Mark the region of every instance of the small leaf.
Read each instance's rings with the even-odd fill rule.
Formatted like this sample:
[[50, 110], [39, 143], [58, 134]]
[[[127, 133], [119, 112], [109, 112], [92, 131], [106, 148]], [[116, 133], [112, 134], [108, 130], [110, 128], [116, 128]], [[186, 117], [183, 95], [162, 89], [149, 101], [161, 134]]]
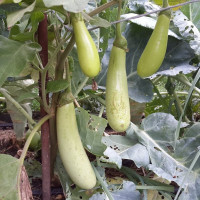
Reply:
[[106, 20], [96, 16], [97, 17], [94, 17], [90, 20], [90, 24], [93, 25], [100, 27], [109, 28], [107, 27], [111, 26], [110, 22], [109, 22]]
[[104, 155], [105, 156], [100, 158], [101, 161], [109, 163], [116, 164], [118, 168], [121, 168], [122, 166], [122, 158], [117, 154], [115, 150], [109, 147], [106, 147], [108, 148], [104, 151], [103, 155], [104, 153]]
[[8, 13], [7, 20], [7, 26], [10, 27], [14, 25], [16, 23], [23, 17], [25, 13], [33, 11], [34, 7], [35, 9], [35, 5], [36, 1], [35, 0], [32, 4], [25, 8], [14, 12], [9, 14]]
[[[148, 152], [145, 146], [139, 144], [137, 140], [134, 140], [134, 138], [130, 138], [129, 136], [111, 135], [112, 136], [107, 136], [102, 138], [102, 142], [110, 148], [114, 150], [122, 159], [126, 159], [133, 160], [137, 166], [138, 167], [140, 168], [142, 166], [147, 166], [149, 163], [150, 162]], [[138, 156], [138, 152], [140, 155], [142, 156]]]
[[48, 93], [52, 92], [53, 93], [59, 92], [66, 89], [69, 85], [69, 82], [66, 80], [53, 80], [55, 81], [51, 81], [47, 82], [46, 91]]
[[[110, 192], [113, 197], [114, 200], [140, 200], [141, 198], [140, 192], [136, 190], [135, 184], [133, 182], [127, 181], [123, 181], [123, 183], [121, 185], [122, 187], [116, 189], [112, 192]], [[105, 193], [97, 193], [93, 195], [89, 200], [103, 200], [107, 199], [107, 197]]]
[[[150, 161], [147, 149], [144, 145], [138, 144], [135, 145], [129, 148], [125, 151], [119, 154], [123, 159], [126, 159], [133, 160], [137, 167], [139, 168], [143, 166], [143, 167], [147, 167], [150, 163]], [[138, 156], [139, 155], [141, 156]]]
[[1, 170], [0, 177], [0, 199], [11, 200], [19, 200], [18, 186], [17, 185], [18, 173], [20, 169], [20, 164], [19, 160], [9, 155], [1, 154], [0, 155], [0, 172]]
[[[7, 100], [6, 103], [7, 108], [6, 108], [8, 112], [10, 115], [11, 119], [13, 123], [13, 127], [16, 134], [17, 139], [19, 139], [23, 138], [26, 125], [27, 125], [27, 120], [25, 116], [14, 106], [16, 105], [14, 105]], [[22, 106], [26, 111], [27, 109], [28, 113], [32, 114], [32, 112], [29, 104], [23, 104]]]
[[105, 150], [106, 148], [106, 146], [101, 142], [102, 136], [106, 126], [107, 126], [107, 120], [104, 119], [97, 116], [88, 114], [88, 112], [82, 108], [78, 108], [77, 112], [76, 113], [78, 127], [82, 142], [83, 142], [84, 146], [87, 150], [93, 154], [101, 156]]

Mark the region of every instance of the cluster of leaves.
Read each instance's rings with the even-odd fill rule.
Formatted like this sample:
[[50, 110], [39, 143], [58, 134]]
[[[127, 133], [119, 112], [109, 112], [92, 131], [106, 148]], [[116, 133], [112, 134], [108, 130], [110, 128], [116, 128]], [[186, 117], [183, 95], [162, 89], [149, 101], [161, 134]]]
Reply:
[[[158, 72], [151, 77], [142, 80], [137, 74], [136, 67], [141, 54], [156, 24], [156, 14], [133, 19], [139, 14], [159, 10], [157, 5], [148, 1], [126, 1], [123, 5], [123, 13], [122, 18], [126, 21], [123, 23], [124, 35], [127, 40], [129, 50], [126, 57], [127, 77], [131, 107], [132, 122], [124, 136], [118, 135], [108, 135], [104, 132], [107, 125], [106, 119], [89, 113], [84, 109], [91, 100], [98, 102], [99, 109], [104, 106], [105, 98], [104, 94], [107, 70], [115, 30], [111, 23], [116, 17], [117, 7], [108, 8], [100, 13], [98, 17], [92, 18], [85, 14], [108, 2], [104, 0], [96, 2], [85, 0], [77, 3], [77, 0], [63, 1], [44, 0], [28, 1], [24, 0], [9, 4], [0, 5], [0, 92], [8, 94], [6, 98], [7, 109], [10, 111], [16, 133], [18, 138], [23, 137], [24, 129], [27, 123], [27, 117], [20, 112], [19, 106], [25, 110], [31, 118], [30, 104], [34, 101], [40, 102], [37, 86], [41, 65], [38, 53], [41, 49], [37, 42], [36, 36], [39, 23], [44, 19], [43, 11], [48, 13], [48, 27], [50, 63], [48, 72], [51, 80], [46, 84], [46, 92], [51, 96], [66, 89], [69, 83], [64, 80], [55, 80], [55, 72], [60, 50], [65, 49], [69, 41], [63, 42], [63, 36], [70, 36], [71, 30], [65, 12], [79, 12], [86, 11], [84, 16], [88, 21], [88, 28], [101, 27], [93, 30], [91, 34], [98, 47], [102, 65], [102, 70], [95, 80], [98, 84], [99, 90], [91, 92], [92, 79], [82, 86], [87, 77], [81, 72], [75, 47], [69, 54], [73, 59], [73, 68], [71, 84], [73, 93], [83, 108], [78, 108], [76, 114], [79, 131], [84, 147], [91, 153], [97, 157], [93, 164], [99, 182], [92, 192], [84, 191], [77, 187], [72, 189], [70, 180], [65, 171], [59, 158], [56, 161], [56, 171], [59, 176], [65, 193], [68, 199], [106, 199], [107, 195], [111, 199], [142, 199], [153, 199], [149, 189], [157, 190], [167, 199], [177, 198], [173, 192], [174, 188], [168, 184], [156, 181], [148, 177], [153, 173], [169, 182], [175, 182], [183, 190], [178, 199], [191, 199], [196, 200], [200, 199], [200, 193], [198, 189], [200, 182], [200, 168], [199, 149], [200, 137], [199, 132], [200, 122], [194, 122], [194, 110], [198, 115], [200, 89], [196, 83], [200, 76], [198, 71], [200, 55], [200, 16], [198, 12], [199, 2], [184, 6], [179, 10], [173, 11], [169, 34], [168, 48], [164, 61]], [[1, 154], [0, 159], [0, 167], [2, 171], [0, 178], [0, 199], [19, 199], [19, 172], [22, 164], [18, 159]], [[113, 168], [125, 174], [127, 179], [109, 182], [105, 174], [105, 168]], [[132, 169], [123, 165], [123, 158], [133, 161], [138, 168], [144, 168], [149, 176], [141, 176]], [[192, 112], [185, 112], [186, 105], [189, 101]], [[146, 116], [140, 125], [143, 112]], [[181, 120], [185, 111], [184, 122]], [[194, 90], [193, 96], [189, 93]], [[87, 110], [93, 110], [87, 106]], [[181, 134], [178, 133], [181, 127]]]

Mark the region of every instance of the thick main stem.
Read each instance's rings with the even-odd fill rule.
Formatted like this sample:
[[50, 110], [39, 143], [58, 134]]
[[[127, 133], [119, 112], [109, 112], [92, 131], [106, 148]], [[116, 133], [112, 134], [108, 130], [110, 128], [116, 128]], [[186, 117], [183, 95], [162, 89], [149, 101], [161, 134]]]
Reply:
[[[50, 145], [49, 136], [49, 122], [47, 121], [41, 126], [42, 152], [42, 198], [43, 200], [47, 200], [51, 199], [50, 184]], [[38, 32], [38, 41], [42, 48], [42, 52], [41, 50], [40, 55], [42, 61], [42, 65], [45, 67], [47, 65], [48, 61], [48, 42], [47, 21], [47, 17], [45, 13], [45, 17], [44, 20], [39, 23]], [[45, 117], [46, 113], [42, 106], [40, 111], [41, 117]], [[48, 102], [48, 98], [43, 94], [43, 103], [44, 101], [47, 106]], [[43, 75], [43, 80], [45, 79], [45, 83], [47, 79], [46, 73], [45, 76]], [[40, 96], [42, 96], [41, 88], [41, 84], [40, 87]], [[44, 88], [44, 82], [42, 82]]]

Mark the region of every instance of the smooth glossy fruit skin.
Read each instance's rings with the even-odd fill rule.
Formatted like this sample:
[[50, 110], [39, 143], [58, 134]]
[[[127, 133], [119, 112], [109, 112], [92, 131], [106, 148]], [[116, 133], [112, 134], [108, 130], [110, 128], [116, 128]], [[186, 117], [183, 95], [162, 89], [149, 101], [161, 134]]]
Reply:
[[169, 17], [164, 14], [160, 14], [157, 21], [155, 28], [143, 52], [139, 60], [137, 67], [137, 72], [140, 77], [144, 78], [153, 75], [160, 67], [164, 59], [166, 53], [168, 38], [168, 32], [170, 21], [170, 17]]
[[66, 170], [68, 174], [74, 183], [83, 189], [89, 189], [93, 188], [96, 184], [96, 177], [95, 175], [92, 167], [85, 151], [82, 144], [79, 134], [78, 130], [73, 102], [57, 108], [56, 120], [57, 130], [58, 147], [61, 159]]
[[77, 19], [72, 19], [72, 23], [77, 47], [79, 63], [82, 70], [85, 75], [89, 77], [94, 77], [98, 75], [100, 71], [101, 67], [100, 66], [100, 61], [98, 52], [95, 44], [85, 25], [84, 21], [76, 20]]
[[107, 74], [106, 87], [106, 113], [109, 125], [110, 125], [112, 129], [116, 131], [121, 132], [125, 131], [128, 127], [130, 123], [130, 108], [128, 92], [127, 79], [126, 72], [126, 68], [125, 64], [126, 54], [125, 50], [122, 49], [115, 46], [114, 45], [111, 51], [109, 65]]

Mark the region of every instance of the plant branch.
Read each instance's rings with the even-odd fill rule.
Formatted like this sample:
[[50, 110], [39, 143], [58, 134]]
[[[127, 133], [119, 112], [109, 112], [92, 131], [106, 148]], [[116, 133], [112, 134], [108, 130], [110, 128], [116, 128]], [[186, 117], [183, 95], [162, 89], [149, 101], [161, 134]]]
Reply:
[[47, 102], [46, 97], [46, 79], [47, 71], [48, 71], [50, 67], [53, 63], [56, 57], [62, 46], [71, 36], [71, 33], [67, 38], [66, 36], [67, 32], [64, 37], [62, 38], [64, 38], [58, 45], [50, 59], [46, 66], [43, 70], [41, 74], [41, 84], [42, 94], [42, 98], [44, 109], [47, 113], [50, 113], [50, 107]]
[[79, 93], [83, 88], [87, 82], [89, 78], [90, 77], [86, 77], [81, 83], [78, 88], [74, 94], [75, 99], [77, 97]]
[[136, 185], [136, 190], [156, 190], [161, 191], [174, 192], [174, 188], [169, 186], [154, 186], [140, 185]]
[[[176, 77], [171, 77], [181, 82], [189, 87], [193, 86], [191, 85], [193, 84], [189, 82], [185, 77], [179, 76], [174, 76]], [[195, 86], [194, 89], [199, 95], [200, 93], [200, 89]]]
[[[116, 38], [121, 38], [122, 37], [121, 34], [121, 25], [122, 24], [118, 23], [116, 25]], [[118, 22], [120, 20], [121, 12], [122, 4], [121, 0], [119, 0], [118, 7], [118, 11], [117, 18]]]
[[[184, 92], [176, 91], [176, 94], [180, 96], [187, 96], [188, 94], [188, 92]], [[160, 92], [160, 95], [169, 95], [169, 93], [167, 92]], [[199, 94], [192, 94], [192, 96], [197, 97], [199, 97]], [[156, 93], [154, 93], [154, 96], [160, 96]]]
[[98, 101], [103, 105], [106, 106], [105, 100], [99, 96], [96, 95], [88, 91], [86, 91], [84, 92], [90, 96], [90, 97], [94, 98]]
[[73, 47], [75, 43], [75, 39], [74, 35], [71, 35], [70, 34], [71, 38], [67, 46], [64, 51], [61, 55], [58, 63], [57, 68], [62, 68], [63, 67], [64, 69], [65, 61], [66, 59]]
[[98, 116], [101, 117], [102, 117], [103, 112], [104, 112], [105, 107], [104, 104], [101, 108], [101, 109]]
[[114, 5], [118, 4], [118, 1], [117, 0], [113, 0], [100, 6], [99, 7], [88, 14], [89, 16], [93, 16], [107, 9], [108, 8], [112, 7]]
[[36, 58], [41, 68], [40, 70], [40, 68], [38, 66], [34, 65], [40, 72], [41, 70], [41, 69], [45, 69], [44, 68], [40, 57], [37, 52], [36, 57]]
[[0, 93], [2, 93], [4, 97], [14, 105], [18, 110], [20, 112], [25, 116], [30, 124], [33, 125], [35, 124], [35, 122], [32, 118], [20, 104], [8, 94], [7, 90], [3, 89], [5, 88], [0, 88]]
[[114, 200], [114, 199], [109, 191], [102, 178], [94, 165], [92, 163], [92, 166], [94, 170], [96, 176], [101, 185], [109, 200]]
[[[180, 111], [181, 114], [183, 112], [183, 108], [182, 108], [180, 100], [177, 95], [176, 91], [173, 91], [173, 94], [175, 98], [178, 108]], [[185, 117], [184, 117], [186, 122], [189, 123], [190, 123], [190, 121], [187, 117], [186, 115]]]

